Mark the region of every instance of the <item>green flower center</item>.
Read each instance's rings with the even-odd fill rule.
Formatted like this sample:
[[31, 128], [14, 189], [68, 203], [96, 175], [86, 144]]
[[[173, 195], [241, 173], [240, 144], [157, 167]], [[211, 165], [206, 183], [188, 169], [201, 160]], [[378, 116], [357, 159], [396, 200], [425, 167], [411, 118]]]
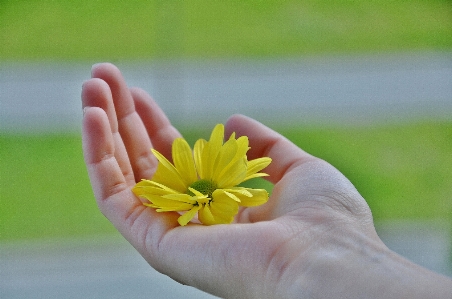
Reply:
[[[198, 191], [203, 194], [209, 196], [207, 197], [212, 198], [212, 193], [217, 189], [217, 185], [213, 182], [209, 180], [199, 180], [188, 186]], [[194, 194], [189, 190], [188, 189], [188, 194], [192, 196], [196, 195]]]

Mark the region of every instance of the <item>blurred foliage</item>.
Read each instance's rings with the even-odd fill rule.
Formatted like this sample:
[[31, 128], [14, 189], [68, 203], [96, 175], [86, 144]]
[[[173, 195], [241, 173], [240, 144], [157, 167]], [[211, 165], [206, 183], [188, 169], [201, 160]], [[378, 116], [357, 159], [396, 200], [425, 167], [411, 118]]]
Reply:
[[2, 1], [0, 8], [0, 61], [35, 60], [80, 60], [105, 61], [183, 58], [194, 58], [262, 57], [310, 55], [329, 53], [345, 53], [424, 50], [450, 50], [452, 46], [452, 2], [448, 0], [428, 0], [386, 1], [382, 0], [290, 1], [263, 0], [227, 1], [194, 0], [180, 1], [133, 0], [129, 1], [84, 0], [79, 1], [30, 0], [26, 1]]
[[[364, 127], [306, 127], [282, 128], [278, 130], [306, 151], [331, 163], [348, 177], [368, 202], [373, 212], [375, 220], [394, 219], [452, 219], [452, 139], [452, 123], [420, 123], [416, 124]], [[83, 161], [81, 150], [81, 141], [79, 135], [0, 135], [0, 185], [1, 189], [0, 230], [0, 240], [13, 239], [47, 237], [57, 237], [114, 232], [113, 228], [97, 209]], [[191, 142], [200, 137], [207, 138], [206, 132], [190, 131], [185, 130], [184, 135]], [[260, 184], [271, 189], [270, 183]]]

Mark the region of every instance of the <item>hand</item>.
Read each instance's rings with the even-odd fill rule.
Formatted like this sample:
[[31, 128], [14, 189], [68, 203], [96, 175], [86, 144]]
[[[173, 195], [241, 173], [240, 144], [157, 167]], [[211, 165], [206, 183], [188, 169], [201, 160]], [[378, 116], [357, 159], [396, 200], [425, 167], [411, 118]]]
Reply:
[[329, 164], [304, 152], [282, 136], [254, 120], [240, 115], [233, 116], [226, 122], [226, 135], [236, 132], [237, 136], [247, 135], [250, 142], [249, 160], [267, 155], [274, 161], [265, 170], [275, 187], [268, 203], [262, 206], [240, 210], [235, 224], [207, 226], [193, 224], [182, 227], [177, 224], [178, 213], [159, 213], [145, 206], [130, 190], [141, 178], [151, 178], [158, 163], [149, 150], [153, 147], [170, 159], [172, 141], [180, 135], [154, 101], [142, 90], [128, 88], [118, 69], [109, 63], [93, 66], [91, 79], [84, 83], [82, 94], [84, 112], [83, 131], [84, 155], [95, 196], [100, 210], [154, 268], [180, 282], [221, 297], [234, 298], [393, 298], [409, 295], [413, 298], [426, 294], [430, 297], [452, 295], [452, 281], [408, 262], [388, 249], [381, 241], [375, 231], [369, 207], [354, 187], [342, 174]]

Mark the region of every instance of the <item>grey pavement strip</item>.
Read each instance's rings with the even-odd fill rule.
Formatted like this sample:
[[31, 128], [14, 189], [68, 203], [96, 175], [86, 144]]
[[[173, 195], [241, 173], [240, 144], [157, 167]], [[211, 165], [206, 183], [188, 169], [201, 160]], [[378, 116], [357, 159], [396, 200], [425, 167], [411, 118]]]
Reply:
[[183, 298], [204, 299], [217, 297], [205, 293], [191, 287], [181, 285], [168, 277], [159, 273], [149, 266], [141, 256], [120, 236], [101, 236], [68, 240], [55, 240], [21, 241], [0, 245], [0, 298], [10, 299], [65, 298], [69, 299], [84, 298], [156, 298], [169, 299]]
[[[181, 126], [202, 125], [209, 127], [235, 113], [246, 114], [268, 124], [359, 123], [374, 121], [402, 121], [413, 118], [452, 119], [452, 52], [427, 52], [378, 55], [315, 57], [294, 59], [203, 61], [179, 61], [130, 63], [117, 62], [129, 85], [142, 87], [154, 97], [173, 121]], [[80, 100], [81, 83], [90, 77], [90, 64], [48, 63], [37, 64], [3, 63], [0, 67], [0, 128], [4, 131], [39, 130], [79, 130], [81, 117]]]
[[439, 273], [452, 277], [452, 239], [451, 222], [444, 220], [426, 220], [422, 221], [406, 220], [388, 220], [376, 223], [377, 232], [382, 240], [389, 248], [417, 264]]
[[[79, 239], [57, 240], [20, 241], [0, 244], [0, 298], [20, 299], [51, 298], [103, 298], [107, 299], [126, 298], [217, 298], [193, 288], [184, 286], [153, 270], [135, 250], [119, 235], [111, 236], [93, 236]], [[384, 242], [394, 251], [423, 266], [443, 274], [452, 276], [452, 272], [450, 256], [452, 252], [452, 241], [448, 223], [434, 221], [422, 222], [390, 221], [377, 224], [377, 231]]]

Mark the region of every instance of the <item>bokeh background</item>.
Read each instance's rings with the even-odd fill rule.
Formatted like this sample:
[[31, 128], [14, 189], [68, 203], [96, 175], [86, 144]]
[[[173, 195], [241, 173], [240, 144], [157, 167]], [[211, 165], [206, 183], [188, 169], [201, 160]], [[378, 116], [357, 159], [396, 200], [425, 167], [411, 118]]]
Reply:
[[[17, 246], [48, 248], [46, 244], [54, 244], [53, 250], [75, 240], [95, 246], [96, 241], [117, 233], [96, 208], [81, 154], [79, 94], [83, 80], [89, 79], [90, 65], [103, 61], [114, 62], [137, 82], [153, 81], [146, 88], [164, 108], [189, 141], [206, 136], [214, 123], [226, 121], [213, 117], [217, 114], [215, 101], [225, 101], [215, 95], [223, 90], [210, 89], [206, 93], [213, 98], [191, 104], [184, 86], [194, 73], [209, 77], [209, 72], [250, 77], [260, 82], [260, 72], [281, 77], [280, 82], [297, 68], [322, 66], [326, 74], [331, 64], [340, 78], [343, 65], [344, 76], [361, 64], [360, 72], [372, 72], [385, 65], [393, 72], [402, 63], [404, 70], [417, 71], [416, 66], [432, 63], [446, 74], [451, 74], [452, 46], [452, 2], [445, 0], [384, 1], [380, 0], [296, 1], [214, 1], [198, 0], [176, 1], [0, 1], [0, 111], [0, 201], [0, 240], [3, 250], [11, 255]], [[284, 111], [293, 113], [290, 108], [283, 108], [280, 122], [269, 117], [267, 123], [307, 151], [330, 162], [350, 179], [368, 202], [382, 234], [408, 255], [411, 251], [426, 264], [438, 252], [421, 251], [425, 243], [438, 243], [447, 265], [431, 266], [447, 275], [451, 275], [452, 179], [452, 95], [446, 96], [435, 110], [429, 110], [429, 96], [424, 94], [411, 118], [403, 107], [413, 108], [406, 101], [389, 109], [390, 118], [381, 112], [375, 118], [351, 111], [338, 119], [329, 115], [284, 119]], [[241, 107], [238, 102], [252, 101], [238, 90], [228, 106]], [[179, 118], [170, 108], [191, 109], [189, 117]], [[438, 84], [444, 91], [451, 91], [451, 79], [443, 77]], [[267, 117], [257, 112], [266, 109], [258, 103], [255, 117], [266, 124]], [[410, 234], [405, 247], [394, 241]], [[19, 294], [16, 288], [3, 285], [10, 295]], [[196, 115], [198, 108], [212, 117]], [[337, 109], [327, 103], [325, 108], [329, 111]], [[258, 182], [270, 190], [270, 184]], [[350, 92], [356, 89], [350, 81]]]

